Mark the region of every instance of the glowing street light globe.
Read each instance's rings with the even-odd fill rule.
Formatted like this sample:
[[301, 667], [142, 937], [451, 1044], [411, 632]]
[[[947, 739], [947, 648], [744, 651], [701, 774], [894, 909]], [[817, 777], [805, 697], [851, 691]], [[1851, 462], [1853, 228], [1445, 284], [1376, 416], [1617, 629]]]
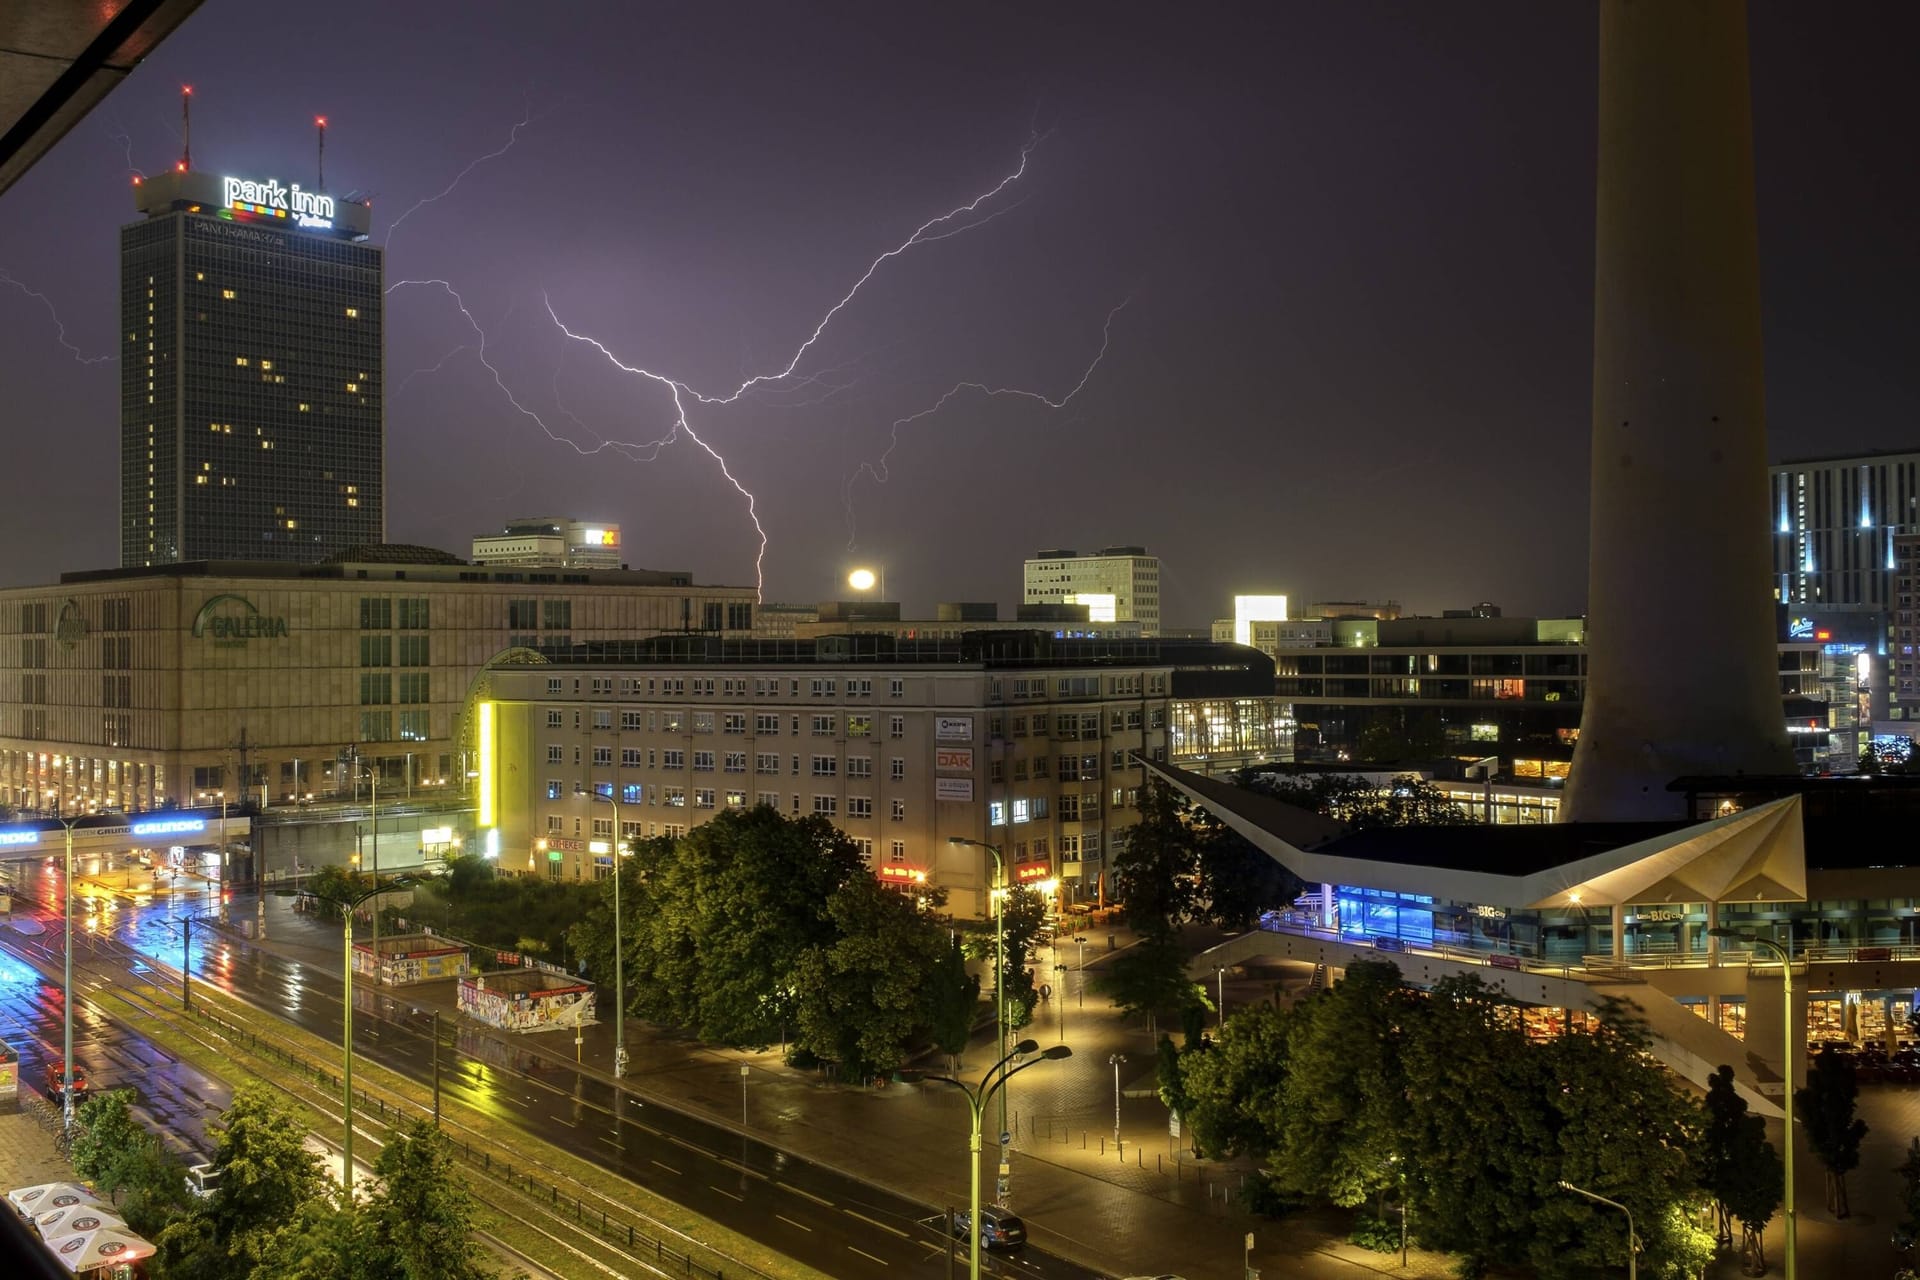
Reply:
[[848, 583], [852, 589], [863, 592], [872, 590], [875, 586], [877, 581], [876, 575], [873, 570], [866, 568], [859, 568], [854, 570], [849, 574]]

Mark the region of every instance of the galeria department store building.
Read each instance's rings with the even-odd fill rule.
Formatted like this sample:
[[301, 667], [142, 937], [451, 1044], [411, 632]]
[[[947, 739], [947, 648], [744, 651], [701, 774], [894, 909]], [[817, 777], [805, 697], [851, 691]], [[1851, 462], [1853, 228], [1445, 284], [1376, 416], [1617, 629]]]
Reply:
[[551, 570], [473, 565], [428, 548], [376, 546], [327, 563], [209, 562], [66, 574], [58, 585], [0, 590], [0, 803], [52, 814], [333, 797], [354, 790], [342, 752], [358, 751], [363, 796], [369, 770], [378, 774], [383, 795], [461, 786], [468, 772], [465, 698], [476, 673], [501, 652], [698, 629], [727, 636], [751, 633], [753, 589], [694, 585], [688, 574], [640, 570]]

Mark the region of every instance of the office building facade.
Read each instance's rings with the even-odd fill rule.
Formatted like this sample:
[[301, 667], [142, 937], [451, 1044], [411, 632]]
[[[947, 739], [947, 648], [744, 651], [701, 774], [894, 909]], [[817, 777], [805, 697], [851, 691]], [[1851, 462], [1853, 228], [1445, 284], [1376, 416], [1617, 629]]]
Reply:
[[534, 517], [509, 520], [500, 533], [473, 537], [470, 556], [474, 564], [564, 568], [621, 569], [622, 545], [618, 523], [585, 521], [561, 517]]
[[1920, 532], [1920, 451], [1786, 461], [1770, 468], [1770, 516], [1772, 523], [1772, 562], [1776, 601], [1795, 607], [1890, 611], [1896, 567], [1895, 538]]
[[121, 230], [121, 565], [135, 567], [214, 559], [310, 563], [385, 538], [385, 477], [382, 250], [367, 242], [368, 207], [291, 185], [175, 170], [136, 184], [136, 205], [145, 216]]
[[[879, 879], [904, 889], [943, 888], [954, 911], [977, 915], [985, 910], [992, 861], [981, 849], [949, 844], [954, 835], [999, 846], [1013, 882], [1047, 887], [1069, 901], [1097, 900], [1111, 858], [1135, 820], [1141, 757], [1184, 761], [1197, 771], [1216, 772], [1273, 759], [1277, 713], [1270, 660], [1241, 647], [1131, 640], [1058, 640], [1040, 633], [973, 632], [954, 640], [904, 641], [889, 635], [852, 634], [811, 641], [731, 642], [709, 637], [673, 637], [547, 653], [548, 662], [489, 669], [477, 687], [480, 833], [504, 870], [576, 880], [609, 873], [614, 840], [679, 835], [726, 809], [765, 803], [788, 815], [825, 815], [855, 840]], [[589, 787], [619, 803], [619, 832], [613, 810], [578, 794]]]
[[1093, 622], [1139, 622], [1145, 636], [1152, 637], [1161, 633], [1160, 561], [1140, 546], [1113, 546], [1085, 554], [1067, 549], [1043, 550], [1024, 562], [1024, 601], [1029, 604], [1078, 604], [1088, 606]]

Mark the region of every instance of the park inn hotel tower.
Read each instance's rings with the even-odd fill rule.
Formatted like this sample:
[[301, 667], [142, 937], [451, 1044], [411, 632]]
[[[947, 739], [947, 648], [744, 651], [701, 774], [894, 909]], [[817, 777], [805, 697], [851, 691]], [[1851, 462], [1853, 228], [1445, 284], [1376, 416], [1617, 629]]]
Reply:
[[369, 243], [370, 205], [303, 189], [299, 182], [193, 171], [185, 161], [175, 169], [135, 184], [136, 205], [145, 216], [121, 231], [121, 566], [131, 568], [210, 560], [315, 562], [353, 547], [385, 540], [382, 249]]

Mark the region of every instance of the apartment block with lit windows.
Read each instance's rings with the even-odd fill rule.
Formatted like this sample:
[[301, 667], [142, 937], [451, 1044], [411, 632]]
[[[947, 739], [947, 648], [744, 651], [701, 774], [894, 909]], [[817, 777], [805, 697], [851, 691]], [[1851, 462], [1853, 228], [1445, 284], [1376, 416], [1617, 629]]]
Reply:
[[[949, 842], [955, 836], [999, 846], [1011, 880], [1045, 887], [1067, 902], [1098, 900], [1110, 858], [1135, 820], [1141, 754], [1212, 773], [1274, 758], [1278, 721], [1270, 659], [1240, 646], [1124, 639], [1062, 640], [1037, 632], [972, 632], [955, 639], [903, 640], [889, 635], [851, 634], [798, 642], [664, 636], [630, 644], [591, 645], [487, 672], [477, 690], [482, 728], [479, 824], [502, 870], [577, 880], [610, 874], [615, 841], [682, 834], [725, 809], [765, 804], [785, 814], [826, 816], [852, 838], [880, 880], [907, 890], [944, 888], [952, 911], [980, 915], [991, 883], [991, 855]], [[590, 788], [617, 802], [616, 810], [579, 794]]]

